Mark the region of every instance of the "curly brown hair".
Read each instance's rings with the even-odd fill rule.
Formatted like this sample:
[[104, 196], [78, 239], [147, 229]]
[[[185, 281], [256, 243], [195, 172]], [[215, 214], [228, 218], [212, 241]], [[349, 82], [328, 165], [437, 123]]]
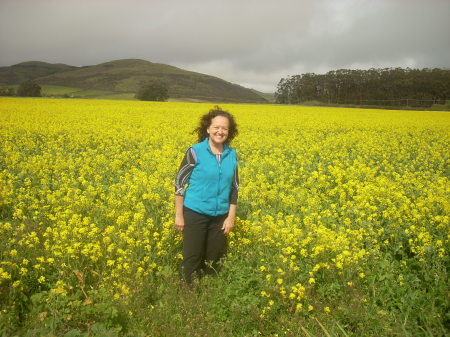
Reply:
[[237, 125], [235, 121], [234, 116], [227, 111], [223, 110], [217, 105], [212, 109], [205, 115], [201, 116], [199, 126], [192, 132], [198, 134], [198, 142], [202, 142], [204, 139], [209, 137], [207, 132], [207, 128], [211, 125], [213, 117], [221, 116], [226, 117], [229, 121], [229, 126], [228, 135], [226, 143], [230, 143], [238, 134]]

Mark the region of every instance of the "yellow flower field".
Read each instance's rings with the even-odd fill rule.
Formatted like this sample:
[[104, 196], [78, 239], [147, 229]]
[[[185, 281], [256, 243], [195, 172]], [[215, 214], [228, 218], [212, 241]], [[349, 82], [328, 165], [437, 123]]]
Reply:
[[[222, 104], [222, 108], [236, 115], [240, 133], [233, 144], [239, 155], [240, 185], [237, 225], [230, 235], [228, 256], [218, 278], [205, 281], [204, 289], [222, 288], [219, 298], [209, 309], [217, 324], [231, 320], [242, 327], [227, 327], [223, 335], [289, 335], [293, 331], [339, 331], [356, 336], [395, 332], [405, 317], [405, 330], [418, 337], [424, 331], [444, 333], [448, 290], [450, 183], [450, 113], [433, 111], [395, 111], [293, 106]], [[147, 316], [163, 314], [161, 301], [170, 288], [161, 288], [161, 283], [176, 279], [181, 250], [181, 235], [173, 229], [174, 177], [186, 149], [197, 141], [193, 131], [200, 116], [212, 108], [212, 104], [0, 98], [0, 275], [1, 335], [34, 327], [58, 335], [71, 331], [94, 333], [91, 327], [102, 320], [102, 327], [120, 334], [149, 325]], [[151, 294], [143, 307], [136, 305], [136, 299], [144, 297]], [[189, 323], [178, 316], [178, 333]], [[249, 321], [239, 323], [244, 314]], [[411, 298], [407, 304], [401, 302], [403, 298]], [[329, 325], [317, 325], [316, 319]], [[117, 312], [107, 311], [117, 305]], [[297, 318], [284, 321], [280, 317]]]

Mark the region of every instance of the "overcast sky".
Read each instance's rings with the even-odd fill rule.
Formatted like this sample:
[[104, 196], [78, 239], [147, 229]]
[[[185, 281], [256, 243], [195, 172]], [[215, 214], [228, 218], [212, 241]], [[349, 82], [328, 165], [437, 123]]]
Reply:
[[213, 75], [237, 84], [267, 92], [274, 92], [281, 77], [309, 72], [322, 73], [339, 68], [364, 69], [376, 67], [450, 68], [450, 0], [219, 0], [0, 0], [0, 66], [7, 66], [26, 61], [41, 61], [79, 66], [96, 64], [124, 58], [136, 58], [173, 65], [184, 69]]

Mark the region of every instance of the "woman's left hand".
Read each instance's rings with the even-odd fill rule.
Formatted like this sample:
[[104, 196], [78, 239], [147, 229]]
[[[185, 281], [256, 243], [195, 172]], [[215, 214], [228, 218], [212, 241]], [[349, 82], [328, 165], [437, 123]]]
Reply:
[[227, 235], [233, 228], [234, 227], [234, 223], [235, 219], [231, 217], [227, 217], [224, 221], [221, 229], [223, 230], [225, 235]]

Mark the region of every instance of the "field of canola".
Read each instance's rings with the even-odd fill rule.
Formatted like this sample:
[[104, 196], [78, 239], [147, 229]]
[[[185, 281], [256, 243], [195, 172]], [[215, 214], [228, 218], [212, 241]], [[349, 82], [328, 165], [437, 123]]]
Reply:
[[[240, 134], [232, 144], [239, 154], [240, 183], [237, 225], [229, 237], [229, 252], [219, 277], [205, 280], [199, 295], [183, 295], [192, 291], [177, 287], [177, 269], [181, 256], [181, 235], [173, 229], [174, 178], [185, 150], [197, 140], [192, 132], [202, 114], [213, 108], [211, 104], [165, 103], [4, 98], [0, 103], [0, 335], [123, 335], [156, 336], [161, 335], [208, 336], [201, 329], [187, 330], [192, 323], [185, 316], [202, 317], [205, 326], [222, 328], [215, 336], [379, 335], [412, 336], [436, 336], [448, 333], [449, 314], [448, 271], [449, 262], [450, 158], [450, 112], [395, 111], [260, 105], [220, 105], [236, 116]], [[195, 296], [203, 307], [191, 308], [170, 297], [171, 290], [181, 296]], [[165, 318], [173, 323], [163, 328], [157, 324]]]

